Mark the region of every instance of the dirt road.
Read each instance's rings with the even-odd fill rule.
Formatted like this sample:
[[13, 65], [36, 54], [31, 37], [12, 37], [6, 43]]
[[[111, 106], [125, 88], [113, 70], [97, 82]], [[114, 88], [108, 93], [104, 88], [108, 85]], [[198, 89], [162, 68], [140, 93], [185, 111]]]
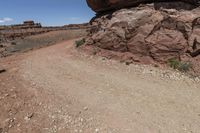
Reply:
[[[200, 84], [187, 79], [175, 80], [168, 78], [161, 78], [160, 76], [151, 74], [155, 71], [150, 68], [141, 69], [133, 65], [127, 66], [116, 61], [108, 60], [101, 57], [89, 56], [74, 48], [73, 44], [74, 40], [70, 40], [56, 45], [7, 58], [0, 62], [4, 67], [8, 68], [8, 72], [0, 75], [1, 83], [1, 88], [9, 88], [13, 85], [16, 90], [18, 95], [17, 99], [21, 102], [15, 114], [9, 115], [7, 111], [12, 110], [15, 105], [6, 103], [8, 109], [0, 109], [6, 115], [0, 115], [1, 122], [0, 125], [0, 132], [22, 132], [49, 133], [53, 132], [62, 133], [74, 133], [78, 132], [89, 133], [126, 133], [200, 133]], [[3, 91], [0, 95], [7, 97]], [[9, 121], [6, 126], [5, 120]], [[143, 71], [148, 71], [152, 73], [146, 73]], [[15, 104], [16, 101], [9, 100]], [[1, 105], [5, 104], [0, 100]], [[3, 76], [8, 78], [4, 79]]]

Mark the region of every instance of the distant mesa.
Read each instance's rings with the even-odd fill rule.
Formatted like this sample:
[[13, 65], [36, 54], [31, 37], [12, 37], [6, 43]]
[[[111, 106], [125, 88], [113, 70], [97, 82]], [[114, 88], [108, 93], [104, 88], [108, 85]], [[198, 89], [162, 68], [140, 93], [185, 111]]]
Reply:
[[34, 25], [36, 23], [32, 20], [28, 20], [23, 22], [25, 23], [23, 24], [28, 25]]
[[36, 23], [32, 20], [27, 20], [29, 21], [25, 21], [24, 20], [23, 25], [32, 26], [37, 26], [41, 27], [41, 24], [40, 23]]
[[23, 24], [9, 25], [8, 26], [6, 25], [0, 26], [0, 30], [5, 30], [14, 29], [12, 30], [17, 29], [25, 29], [36, 28], [40, 28], [43, 26], [39, 23], [36, 23], [32, 20], [27, 20], [29, 21], [24, 21]]

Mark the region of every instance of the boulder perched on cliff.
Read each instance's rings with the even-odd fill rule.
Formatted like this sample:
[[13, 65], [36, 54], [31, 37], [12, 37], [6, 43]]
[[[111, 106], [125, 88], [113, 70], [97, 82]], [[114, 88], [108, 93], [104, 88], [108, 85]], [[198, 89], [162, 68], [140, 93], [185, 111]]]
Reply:
[[92, 8], [92, 10], [98, 13], [105, 12], [105, 11], [118, 9], [126, 7], [139, 6], [137, 5], [141, 4], [156, 2], [170, 2], [168, 1], [177, 2], [185, 2], [190, 4], [194, 6], [198, 5], [199, 1], [200, 0], [87, 0], [88, 5]]
[[[183, 60], [191, 62], [200, 70], [200, 29], [200, 8], [196, 8], [192, 10], [183, 10], [169, 9], [163, 8], [170, 4], [170, 2], [166, 3], [157, 3], [153, 5], [147, 5], [126, 9], [122, 9], [117, 11], [113, 13], [107, 14], [100, 17], [95, 18], [91, 23], [93, 27], [90, 31], [88, 38], [86, 39], [86, 43], [91, 46], [97, 47], [108, 51], [121, 53], [128, 54], [130, 58], [139, 62], [148, 64], [154, 62], [161, 64], [167, 63], [170, 59], [175, 58], [179, 60]], [[182, 6], [188, 6], [186, 3]], [[158, 10], [154, 8], [158, 8]]]

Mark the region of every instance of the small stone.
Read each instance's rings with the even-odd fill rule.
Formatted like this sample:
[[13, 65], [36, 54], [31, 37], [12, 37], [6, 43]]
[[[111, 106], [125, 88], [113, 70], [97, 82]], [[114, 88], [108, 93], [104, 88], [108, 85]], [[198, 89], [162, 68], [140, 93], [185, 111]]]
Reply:
[[194, 80], [196, 81], [194, 82], [199, 82], [200, 80], [197, 76]]
[[10, 119], [10, 122], [14, 122], [14, 119]]
[[30, 113], [32, 114], [28, 114], [24, 119], [28, 121], [34, 116], [34, 113]]
[[6, 97], [7, 97], [10, 95], [8, 94], [3, 95]]
[[0, 73], [2, 73], [6, 72], [6, 70], [2, 68], [0, 68]]
[[101, 131], [99, 129], [95, 129], [95, 132], [99, 133], [97, 132]]
[[87, 111], [88, 109], [88, 107], [84, 107], [84, 110]]
[[57, 118], [53, 115], [53, 116], [50, 117], [53, 119]]
[[17, 127], [20, 127], [21, 125], [22, 124], [17, 124]]
[[80, 122], [83, 122], [84, 121], [83, 118], [80, 118]]

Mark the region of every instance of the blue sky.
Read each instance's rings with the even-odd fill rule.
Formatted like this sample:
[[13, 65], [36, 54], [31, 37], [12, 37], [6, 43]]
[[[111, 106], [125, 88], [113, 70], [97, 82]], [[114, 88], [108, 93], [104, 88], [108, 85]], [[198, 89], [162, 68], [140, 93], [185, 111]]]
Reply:
[[0, 0], [0, 25], [16, 24], [21, 23], [25, 20], [33, 20], [37, 22], [41, 22], [43, 24], [41, 25], [50, 26], [63, 25], [73, 23], [81, 23], [89, 21], [94, 15], [94, 12], [90, 10], [90, 9], [87, 5], [86, 0]]

